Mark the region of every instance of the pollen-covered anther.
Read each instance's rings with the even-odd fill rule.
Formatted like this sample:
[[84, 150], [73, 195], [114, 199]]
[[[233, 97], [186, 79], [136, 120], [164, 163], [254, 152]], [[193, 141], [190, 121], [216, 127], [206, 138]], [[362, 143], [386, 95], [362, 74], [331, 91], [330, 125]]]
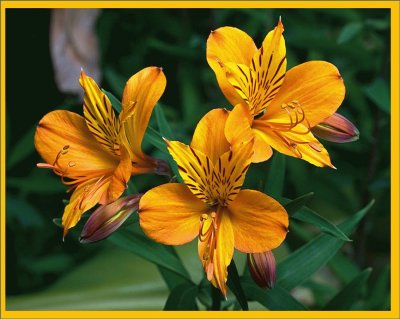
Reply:
[[76, 166], [76, 162], [72, 161], [69, 161], [68, 164], [69, 167], [73, 167]]

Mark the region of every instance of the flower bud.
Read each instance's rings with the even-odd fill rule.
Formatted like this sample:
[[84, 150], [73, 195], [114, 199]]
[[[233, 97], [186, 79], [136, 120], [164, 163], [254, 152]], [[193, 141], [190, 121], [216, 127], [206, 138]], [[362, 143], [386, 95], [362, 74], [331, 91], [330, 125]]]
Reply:
[[333, 115], [329, 117], [319, 124], [312, 128], [312, 132], [315, 136], [328, 141], [338, 143], [345, 143], [354, 141], [359, 139], [359, 132], [355, 125], [346, 118], [338, 113], [334, 113]]
[[92, 243], [106, 238], [119, 228], [132, 213], [138, 209], [139, 201], [142, 195], [143, 194], [136, 194], [134, 195], [130, 195], [121, 198], [109, 204], [101, 206], [94, 211], [85, 224], [79, 239], [81, 243]]
[[263, 288], [273, 288], [275, 284], [276, 278], [276, 264], [274, 256], [272, 251], [267, 251], [262, 253], [252, 253], [248, 254], [248, 258], [247, 259], [250, 272], [253, 279], [257, 285]]
[[156, 166], [155, 170], [156, 174], [171, 177], [171, 173], [170, 168], [168, 164], [165, 160], [160, 159], [156, 159], [155, 162]]

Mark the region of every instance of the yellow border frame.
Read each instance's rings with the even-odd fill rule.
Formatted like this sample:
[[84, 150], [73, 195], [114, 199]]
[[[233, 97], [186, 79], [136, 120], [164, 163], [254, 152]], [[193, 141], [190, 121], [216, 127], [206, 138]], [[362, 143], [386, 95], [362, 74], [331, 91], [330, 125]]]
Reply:
[[[158, 318], [162, 317], [169, 318], [261, 318], [265, 317], [286, 318], [400, 318], [399, 303], [399, 168], [399, 89], [399, 13], [400, 3], [396, 1], [326, 1], [322, 2], [308, 1], [277, 1], [273, 2], [259, 1], [133, 1], [96, 1], [3, 1], [1, 5], [1, 142], [1, 169], [0, 173], [1, 179], [1, 290], [1, 318], [130, 318], [135, 317]], [[240, 312], [194, 312], [188, 311], [174, 312], [146, 311], [5, 311], [6, 300], [5, 291], [5, 174], [5, 112], [5, 12], [6, 8], [251, 8], [257, 8], [385, 8], [391, 10], [391, 311], [278, 311], [270, 312], [262, 311]]]

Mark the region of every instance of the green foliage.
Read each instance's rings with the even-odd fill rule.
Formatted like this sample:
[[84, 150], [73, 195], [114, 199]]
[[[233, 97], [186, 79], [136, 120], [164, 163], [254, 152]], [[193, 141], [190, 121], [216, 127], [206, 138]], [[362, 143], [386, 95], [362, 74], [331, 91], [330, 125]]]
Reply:
[[[345, 242], [329, 235], [321, 234], [291, 254], [283, 261], [279, 264], [277, 270], [278, 284], [287, 289], [291, 289], [299, 285], [309, 278], [313, 274], [327, 263], [337, 252], [344, 243]], [[350, 235], [356, 226], [372, 206], [374, 202], [373, 200], [371, 203], [344, 222], [339, 225], [339, 227], [346, 235]]]
[[[7, 217], [7, 307], [14, 309], [141, 309], [191, 310], [200, 309], [340, 310], [349, 309], [386, 310], [390, 308], [390, 101], [390, 15], [388, 10], [328, 9], [286, 9], [120, 10], [103, 10], [97, 24], [103, 79], [102, 87], [118, 114], [121, 110], [120, 100], [127, 78], [142, 68], [152, 65], [163, 67], [168, 81], [166, 91], [154, 111], [142, 145], [148, 155], [167, 160], [176, 178], [181, 181], [176, 165], [169, 154], [163, 137], [188, 143], [199, 119], [209, 110], [216, 107], [231, 108], [218, 86], [216, 79], [205, 58], [206, 40], [210, 31], [224, 25], [238, 27], [253, 36], [258, 46], [281, 15], [284, 24], [289, 68], [312, 59], [324, 60], [334, 63], [342, 74], [346, 87], [346, 99], [338, 112], [349, 118], [360, 130], [360, 141], [345, 145], [323, 142], [338, 170], [322, 169], [275, 152], [270, 161], [250, 166], [244, 188], [258, 189], [279, 200], [290, 215], [289, 233], [283, 245], [276, 250], [278, 273], [276, 287], [268, 290], [257, 287], [250, 277], [243, 262], [232, 262], [229, 268], [228, 286], [230, 291], [226, 302], [206, 279], [198, 279], [185, 261], [195, 258], [198, 270], [202, 268], [194, 245], [189, 255], [182, 247], [175, 248], [158, 244], [146, 237], [133, 219], [107, 240], [93, 245], [80, 245], [77, 239], [89, 211], [62, 243], [62, 230], [51, 223], [53, 219], [59, 225], [65, 201], [71, 196], [65, 193], [67, 189], [51, 171], [36, 169], [35, 164], [42, 161], [34, 150], [33, 138], [36, 125], [43, 115], [55, 109], [67, 109], [82, 114], [82, 100], [61, 95], [55, 86], [48, 51], [48, 31], [49, 10], [7, 13], [7, 140], [6, 165]], [[128, 191], [143, 192], [166, 181], [164, 177], [149, 175], [133, 177]], [[27, 74], [27, 89], [22, 95], [19, 74]], [[21, 23], [29, 26], [33, 37], [27, 37], [19, 32]], [[31, 60], [25, 57], [26, 47], [30, 48]], [[303, 294], [304, 289], [309, 292], [309, 298]], [[368, 204], [373, 197], [376, 205]], [[239, 276], [244, 267], [245, 275]]]

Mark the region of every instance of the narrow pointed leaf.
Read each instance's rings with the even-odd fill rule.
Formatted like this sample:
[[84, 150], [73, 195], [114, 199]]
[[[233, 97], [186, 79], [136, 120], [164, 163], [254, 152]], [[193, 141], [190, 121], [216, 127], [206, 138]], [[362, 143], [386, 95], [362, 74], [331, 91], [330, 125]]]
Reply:
[[361, 294], [370, 275], [372, 270], [371, 268], [367, 268], [357, 276], [327, 303], [324, 308], [326, 310], [350, 310], [352, 305], [356, 302]]
[[234, 261], [232, 259], [232, 261], [228, 268], [228, 277], [227, 284], [229, 288], [235, 296], [238, 302], [242, 308], [244, 310], [248, 310], [248, 305], [246, 296], [243, 289], [241, 285], [240, 279], [237, 268]]
[[[277, 266], [277, 283], [283, 288], [289, 290], [299, 285], [309, 278], [313, 274], [325, 265], [339, 250], [343, 246], [344, 241], [326, 234], [322, 234], [317, 237], [300, 248], [290, 255]], [[345, 235], [350, 235], [361, 220], [370, 209], [374, 203], [373, 199], [369, 204], [347, 220], [339, 225], [339, 229], [344, 232]]]
[[291, 217], [298, 220], [314, 225], [321, 229], [321, 231], [328, 234], [340, 239], [344, 241], [351, 241], [337, 226], [333, 224], [323, 217], [307, 207], [304, 207], [298, 211], [293, 215]]
[[121, 103], [118, 98], [117, 98], [111, 93], [103, 89], [102, 88], [103, 93], [108, 97], [114, 109], [117, 113], [120, 113], [122, 109], [121, 104]]
[[315, 193], [311, 192], [297, 198], [293, 200], [289, 200], [284, 198], [280, 200], [289, 215], [289, 216], [293, 216], [297, 211], [307, 204], [308, 204], [314, 195], [314, 194]]
[[282, 195], [284, 182], [285, 173], [286, 159], [285, 155], [275, 152], [272, 158], [272, 160], [264, 190], [265, 193], [273, 197], [279, 197]]
[[196, 303], [196, 297], [198, 292], [198, 288], [195, 284], [185, 283], [177, 286], [172, 290], [167, 300], [165, 305], [164, 310], [198, 310], [198, 307]]
[[165, 106], [159, 103], [157, 103], [154, 110], [159, 130], [162, 136], [169, 139], [173, 140], [174, 138], [171, 128], [166, 118], [164, 110]]
[[310, 201], [314, 194], [312, 191], [295, 199], [291, 201], [285, 198], [281, 198], [280, 201], [283, 205], [291, 218], [305, 222], [313, 225], [321, 229], [321, 231], [336, 237], [342, 240], [351, 241], [338, 227], [330, 222], [329, 221], [312, 210], [304, 206]]
[[299, 302], [287, 291], [278, 285], [277, 285], [272, 289], [264, 289], [259, 287], [254, 283], [250, 277], [242, 277], [241, 280], [243, 288], [246, 294], [250, 299], [258, 302], [267, 308], [271, 310], [306, 310], [306, 307]]
[[34, 151], [34, 146], [33, 142], [34, 136], [36, 129], [36, 125], [35, 125], [29, 129], [18, 141], [13, 147], [12, 147], [7, 160], [7, 170], [9, 170], [19, 163], [28, 156]]
[[178, 181], [178, 182], [182, 182], [183, 181], [178, 172], [177, 164], [176, 163], [172, 158], [168, 151], [167, 146], [165, 142], [162, 137], [162, 135], [153, 128], [149, 126], [146, 131], [144, 139], [149, 143], [164, 153], [167, 154], [167, 159], [170, 166], [172, 170]]
[[[170, 291], [171, 291], [176, 287], [182, 284], [189, 284], [192, 282], [183, 276], [162, 266], [158, 265], [157, 266], [162, 276]], [[180, 260], [180, 258], [177, 253], [175, 249], [175, 247], [166, 245], [163, 247], [166, 247], [169, 252], [175, 256]]]
[[122, 229], [107, 239], [119, 246], [156, 264], [166, 268], [191, 281], [190, 276], [179, 258], [168, 249], [167, 246], [159, 244], [149, 239], [144, 235], [139, 233], [135, 233]]
[[162, 136], [160, 133], [150, 126], [149, 126], [146, 131], [144, 139], [149, 143], [155, 147], [162, 152], [168, 154], [167, 146], [165, 142], [162, 138]]

